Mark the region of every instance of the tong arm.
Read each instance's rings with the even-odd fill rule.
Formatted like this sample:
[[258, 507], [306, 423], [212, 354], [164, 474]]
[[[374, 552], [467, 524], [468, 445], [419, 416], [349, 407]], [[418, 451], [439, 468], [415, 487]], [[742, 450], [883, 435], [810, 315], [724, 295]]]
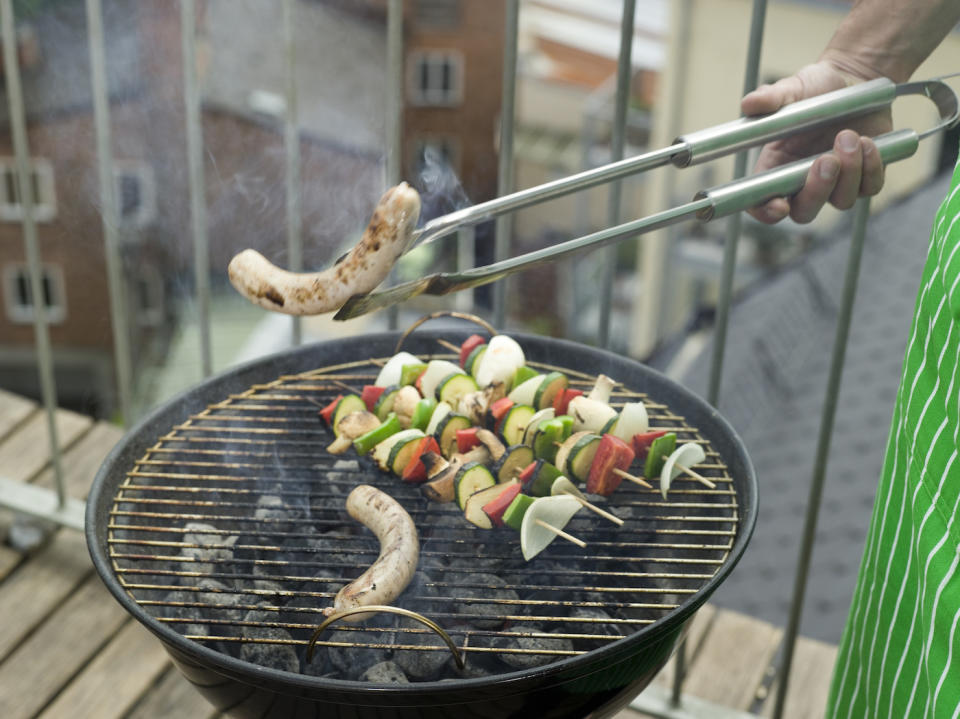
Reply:
[[747, 117], [682, 135], [673, 142], [683, 146], [683, 150], [672, 157], [672, 162], [680, 168], [708, 161], [798, 132], [832, 124], [841, 119], [850, 119], [891, 105], [898, 94], [898, 86], [885, 77], [873, 80], [796, 102], [768, 115]]

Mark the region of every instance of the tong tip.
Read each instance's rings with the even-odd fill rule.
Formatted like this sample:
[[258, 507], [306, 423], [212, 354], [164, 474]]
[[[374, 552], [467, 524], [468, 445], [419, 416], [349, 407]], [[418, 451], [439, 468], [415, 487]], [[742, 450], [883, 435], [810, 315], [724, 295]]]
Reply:
[[429, 285], [431, 279], [427, 277], [397, 285], [382, 291], [375, 291], [367, 294], [355, 295], [344, 304], [332, 318], [337, 321], [342, 321], [354, 318], [399, 303], [423, 293]]

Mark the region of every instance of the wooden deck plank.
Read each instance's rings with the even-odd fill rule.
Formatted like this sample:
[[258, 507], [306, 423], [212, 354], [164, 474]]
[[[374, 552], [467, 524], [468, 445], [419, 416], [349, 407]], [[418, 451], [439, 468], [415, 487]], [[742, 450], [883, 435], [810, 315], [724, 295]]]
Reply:
[[[38, 412], [30, 416], [28, 420], [14, 430], [0, 445], [0, 472], [8, 479], [19, 481], [29, 481], [51, 462], [51, 456], [46, 413]], [[56, 412], [56, 426], [61, 449], [66, 449], [93, 425], [93, 420], [89, 417], [70, 411], [61, 409]]]
[[221, 716], [203, 696], [171, 664], [160, 680], [144, 694], [141, 701], [125, 719], [214, 719]]
[[0, 717], [7, 719], [26, 719], [34, 716], [46, 706], [69, 681], [89, 662], [110, 637], [116, 633], [127, 620], [127, 615], [119, 604], [110, 597], [98, 577], [91, 576], [53, 615], [0, 664]]
[[83, 669], [40, 715], [40, 719], [65, 719], [77, 717], [95, 717], [99, 719], [117, 719], [123, 717], [163, 672], [169, 662], [168, 657], [157, 638], [131, 618], [123, 628]]
[[[698, 611], [693, 620], [687, 636], [687, 667], [689, 668], [695, 660], [709, 631], [712, 622], [716, 615], [717, 609], [712, 605], [706, 604]], [[675, 662], [672, 658], [653, 681], [658, 684], [667, 687], [672, 687], [675, 667]]]
[[[80, 499], [87, 496], [94, 477], [107, 454], [123, 436], [123, 430], [117, 426], [102, 422], [98, 422], [86, 433], [65, 453], [64, 472], [65, 487], [68, 495]], [[54, 484], [53, 468], [46, 468], [37, 479], [37, 484], [53, 488]]]
[[782, 635], [782, 630], [768, 623], [728, 610], [719, 610], [697, 656], [690, 666], [690, 673], [684, 687], [684, 691], [709, 701], [736, 709], [749, 710], [755, 698], [756, 692], [777, 649]]
[[0, 624], [0, 661], [7, 657], [23, 640], [63, 604], [80, 583], [92, 572], [92, 566], [83, 536], [73, 531], [59, 531], [48, 544], [40, 550], [16, 572], [0, 585], [0, 617], [5, 618]]
[[[795, 648], [792, 672], [783, 713], [784, 719], [822, 719], [825, 713], [826, 703], [832, 677], [832, 671], [837, 657], [838, 647], [808, 638], [798, 637]], [[775, 682], [765, 703], [761, 715], [765, 717], [772, 717], [779, 682]]]
[[27, 419], [30, 414], [38, 410], [38, 405], [33, 401], [4, 390], [0, 389], [0, 440], [4, 437], [18, 425]]

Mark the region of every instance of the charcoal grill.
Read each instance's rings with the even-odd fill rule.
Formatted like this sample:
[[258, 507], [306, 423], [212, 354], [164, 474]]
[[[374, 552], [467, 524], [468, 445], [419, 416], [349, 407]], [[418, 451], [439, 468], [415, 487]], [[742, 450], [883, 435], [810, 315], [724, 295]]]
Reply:
[[[563, 369], [575, 384], [586, 388], [601, 371], [621, 382], [611, 404], [642, 398], [654, 426], [677, 432], [678, 440], [703, 443], [708, 459], [697, 468], [717, 485], [714, 490], [680, 477], [664, 502], [658, 492], [625, 483], [604, 505], [627, 520], [621, 528], [583, 510], [566, 529], [587, 543], [586, 549], [558, 540], [529, 564], [521, 559], [517, 535], [507, 528], [484, 532], [467, 523], [454, 505], [430, 504], [413, 488], [350, 453], [337, 458], [324, 451], [331, 437], [318, 420], [316, 404], [374, 379], [378, 360], [393, 354], [399, 335], [386, 333], [300, 348], [214, 378], [157, 410], [121, 440], [98, 472], [88, 503], [87, 538], [96, 568], [117, 600], [161, 640], [180, 670], [220, 710], [238, 717], [413, 717], [604, 716], [622, 707], [662, 668], [693, 615], [739, 560], [753, 528], [757, 509], [755, 475], [744, 448], [729, 425], [704, 401], [643, 365], [603, 351], [560, 340], [515, 334], [533, 367]], [[336, 591], [374, 561], [379, 547], [371, 533], [345, 516], [342, 504], [351, 487], [373, 483], [403, 503], [421, 529], [421, 572], [395, 605], [424, 615], [444, 629], [466, 662], [463, 669], [441, 658], [451, 650], [424, 625], [381, 614], [369, 623], [335, 625], [316, 636], [317, 664], [306, 665], [306, 649]], [[397, 657], [402, 652], [442, 667], [424, 681], [387, 685], [353, 676], [367, 658]], [[407, 339], [404, 348], [423, 357], [452, 356], [437, 340], [461, 341], [465, 332], [420, 332]], [[266, 654], [275, 666], [256, 664]], [[336, 654], [345, 670], [330, 664]]]

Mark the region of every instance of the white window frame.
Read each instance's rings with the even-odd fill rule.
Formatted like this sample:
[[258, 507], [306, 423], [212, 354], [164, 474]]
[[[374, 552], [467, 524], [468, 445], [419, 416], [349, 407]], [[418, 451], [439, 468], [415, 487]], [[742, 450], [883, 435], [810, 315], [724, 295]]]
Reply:
[[[28, 324], [34, 321], [34, 306], [20, 302], [19, 291], [19, 281], [22, 276], [29, 276], [29, 267], [24, 263], [7, 264], [3, 270], [3, 293], [8, 319], [17, 324]], [[50, 283], [50, 292], [52, 304], [46, 307], [45, 318], [48, 323], [61, 323], [65, 321], [67, 316], [66, 287], [63, 272], [60, 266], [52, 264], [44, 264], [41, 268], [41, 275], [47, 277]]]
[[[42, 158], [32, 158], [32, 171], [37, 177], [36, 185], [40, 196], [34, 198], [33, 211], [33, 220], [40, 222], [50, 221], [56, 217], [56, 198], [53, 167], [49, 160]], [[8, 182], [8, 174], [16, 183], [17, 167], [15, 159], [10, 157], [0, 157], [0, 221], [21, 221], [24, 217], [23, 207], [21, 203], [16, 201], [7, 191], [12, 187]]]
[[[114, 160], [113, 174], [114, 178], [114, 188], [118, 222], [121, 227], [143, 227], [153, 222], [156, 217], [156, 185], [152, 166], [145, 162], [138, 160], [123, 160]], [[139, 184], [140, 204], [134, 213], [126, 216], [122, 216], [122, 188], [121, 181], [124, 176], [134, 177]]]
[[[462, 53], [455, 49], [433, 49], [429, 50], [414, 50], [409, 52], [407, 77], [408, 87], [408, 97], [410, 104], [418, 106], [444, 106], [448, 107], [460, 105], [463, 101], [464, 91], [464, 58]], [[449, 89], [441, 88], [442, 67], [448, 62], [451, 68]], [[428, 87], [421, 87], [421, 68], [426, 62], [428, 69]]]

